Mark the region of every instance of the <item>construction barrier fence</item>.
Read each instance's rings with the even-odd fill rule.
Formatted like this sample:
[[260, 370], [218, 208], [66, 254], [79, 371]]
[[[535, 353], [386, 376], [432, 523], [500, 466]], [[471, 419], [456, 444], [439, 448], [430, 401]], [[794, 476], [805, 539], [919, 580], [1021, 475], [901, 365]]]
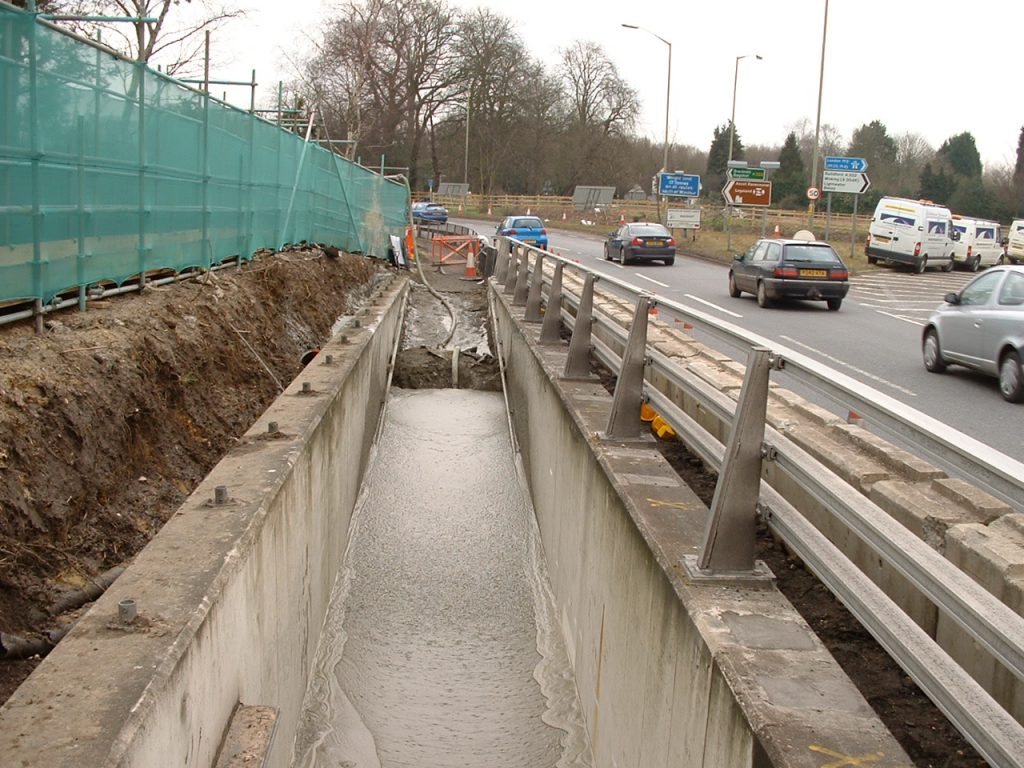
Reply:
[[33, 298], [47, 303], [58, 293], [99, 282], [121, 282], [154, 271], [205, 268], [229, 258], [249, 259], [255, 250], [303, 240], [333, 244], [343, 250], [387, 258], [390, 235], [404, 236], [409, 199], [407, 186], [347, 160], [271, 123], [106, 49], [62, 32], [32, 15], [0, 2], [0, 302]]

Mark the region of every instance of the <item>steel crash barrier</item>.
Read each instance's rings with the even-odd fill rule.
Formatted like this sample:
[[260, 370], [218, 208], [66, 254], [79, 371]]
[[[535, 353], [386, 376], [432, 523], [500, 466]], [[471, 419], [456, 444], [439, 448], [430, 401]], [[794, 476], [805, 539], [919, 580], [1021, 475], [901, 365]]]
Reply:
[[[763, 566], [754, 560], [755, 519], [758, 515], [857, 618], [985, 759], [998, 766], [1024, 766], [1024, 735], [1018, 703], [1024, 680], [1024, 619], [939, 551], [900, 522], [838, 468], [816, 456], [767, 416], [770, 378], [783, 376], [863, 415], [872, 426], [912, 447], [913, 452], [1004, 503], [1011, 516], [1024, 511], [1024, 465], [869, 387], [777, 343], [679, 303], [658, 298], [624, 281], [598, 274], [579, 264], [508, 238], [499, 238], [494, 283], [524, 311], [523, 322], [539, 324], [538, 344], [560, 344], [562, 325], [571, 330], [564, 378], [589, 377], [591, 354], [618, 376], [605, 436], [626, 439], [641, 434], [640, 405], [648, 402], [675, 431], [684, 444], [719, 476], [700, 555], [681, 564], [691, 578], [764, 578]], [[748, 355], [737, 400], [648, 340], [649, 312], [654, 307]], [[968, 667], [981, 655], [997, 668], [984, 687]], [[871, 561], [900, 578], [904, 591], [863, 566]], [[937, 471], [910, 456], [921, 475], [934, 477]], [[595, 310], [595, 284], [611, 287]], [[921, 601], [939, 615], [932, 621], [922, 619]]]

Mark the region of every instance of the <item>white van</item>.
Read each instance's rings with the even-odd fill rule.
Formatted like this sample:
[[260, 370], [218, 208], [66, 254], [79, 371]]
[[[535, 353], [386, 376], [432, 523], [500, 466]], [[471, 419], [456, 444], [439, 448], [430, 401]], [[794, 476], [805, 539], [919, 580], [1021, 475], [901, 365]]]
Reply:
[[957, 236], [952, 227], [952, 215], [948, 208], [936, 205], [930, 201], [883, 197], [879, 201], [869, 226], [869, 232], [865, 249], [868, 263], [873, 265], [879, 261], [912, 266], [916, 272], [923, 272], [926, 267], [940, 266], [944, 271], [952, 270], [953, 238]]
[[953, 215], [952, 227], [959, 237], [953, 244], [953, 265], [976, 272], [980, 267], [987, 267], [998, 263], [1002, 255], [1001, 228], [999, 224], [993, 221], [979, 220]]
[[1015, 219], [1010, 226], [1007, 239], [1006, 250], [1006, 258], [1012, 263], [1024, 263], [1024, 219]]

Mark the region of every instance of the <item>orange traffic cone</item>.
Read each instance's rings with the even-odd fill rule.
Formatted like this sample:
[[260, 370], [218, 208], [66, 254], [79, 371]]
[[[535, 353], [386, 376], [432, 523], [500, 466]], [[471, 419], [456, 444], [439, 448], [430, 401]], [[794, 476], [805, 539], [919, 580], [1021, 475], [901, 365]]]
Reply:
[[527, 215], [531, 215], [531, 209], [528, 207], [526, 214]]
[[490, 216], [492, 215], [492, 210], [490, 205], [489, 204], [487, 211], [487, 215]]
[[473, 252], [469, 251], [467, 258], [464, 279], [470, 280], [474, 280], [478, 278], [475, 262], [475, 257]]
[[620, 224], [624, 224], [625, 222], [625, 220], [624, 213], [620, 213]]
[[847, 423], [853, 425], [861, 425], [864, 417], [852, 410], [849, 410], [847, 418]]
[[777, 238], [781, 237], [780, 227], [777, 223], [774, 228], [774, 232], [773, 235], [776, 239]]
[[564, 209], [562, 215], [562, 219], [564, 222], [567, 218], [567, 215]]

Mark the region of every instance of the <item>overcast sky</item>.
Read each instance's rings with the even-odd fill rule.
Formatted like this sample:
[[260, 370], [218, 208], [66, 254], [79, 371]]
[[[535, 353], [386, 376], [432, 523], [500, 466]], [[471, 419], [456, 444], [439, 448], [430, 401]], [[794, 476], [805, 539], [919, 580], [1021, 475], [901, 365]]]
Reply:
[[[736, 126], [745, 144], [781, 145], [789, 129], [805, 118], [813, 128], [817, 106], [825, 0], [714, 0], [701, 4], [664, 0], [635, 0], [614, 4], [600, 0], [448, 0], [457, 8], [486, 7], [514, 19], [531, 55], [554, 68], [560, 49], [579, 39], [599, 43], [628, 82], [638, 90], [642, 103], [641, 132], [660, 142], [664, 134], [668, 47], [646, 32], [621, 28], [622, 23], [640, 25], [672, 43], [672, 74], [669, 126], [670, 142], [708, 149], [715, 125], [727, 123], [731, 112], [736, 56], [750, 54], [740, 62], [736, 104]], [[1021, 47], [1013, 35], [1024, 27], [1024, 3], [1019, 0], [830, 0], [821, 121], [836, 126], [846, 142], [855, 128], [874, 119], [882, 120], [892, 135], [909, 131], [921, 134], [935, 148], [952, 135], [970, 130], [986, 165], [1013, 164], [1024, 113], [1019, 87]], [[220, 79], [247, 79], [253, 67], [261, 84], [260, 101], [269, 101], [278, 79], [290, 77], [285, 51], [301, 57], [307, 50], [306, 37], [319, 35], [318, 23], [329, 4], [308, 0], [249, 0], [249, 16], [214, 34], [214, 60], [230, 61]], [[237, 102], [248, 105], [248, 93], [238, 95]]]

